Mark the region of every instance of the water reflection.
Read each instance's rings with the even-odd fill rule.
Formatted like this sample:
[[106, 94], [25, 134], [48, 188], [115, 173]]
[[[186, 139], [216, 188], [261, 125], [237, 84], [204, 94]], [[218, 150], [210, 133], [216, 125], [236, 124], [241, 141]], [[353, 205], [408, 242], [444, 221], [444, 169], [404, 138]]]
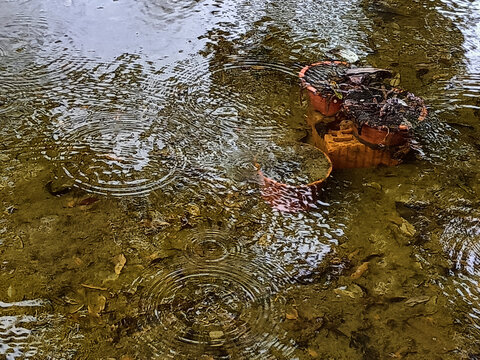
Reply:
[[37, 345], [28, 340], [32, 332], [29, 327], [33, 325], [37, 322], [37, 318], [34, 316], [29, 316], [0, 316], [0, 355], [4, 355], [6, 359], [11, 360], [23, 357], [28, 358], [37, 355]]

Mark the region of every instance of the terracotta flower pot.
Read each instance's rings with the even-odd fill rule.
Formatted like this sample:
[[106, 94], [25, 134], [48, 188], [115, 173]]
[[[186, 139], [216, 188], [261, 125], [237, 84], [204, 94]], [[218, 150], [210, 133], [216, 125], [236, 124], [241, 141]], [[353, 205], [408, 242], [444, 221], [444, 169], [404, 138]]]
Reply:
[[[428, 113], [427, 109], [422, 99], [401, 89], [394, 88], [380, 90], [376, 89], [377, 93], [372, 102], [370, 99], [362, 99], [363, 95], [352, 100], [350, 98], [350, 93], [347, 94], [344, 104], [344, 108], [347, 116], [355, 122], [354, 134], [361, 142], [374, 147], [378, 146], [383, 147], [395, 147], [407, 144], [413, 136], [413, 131], [414, 125], [424, 121]], [[382, 94], [378, 99], [378, 93], [388, 94], [385, 99]], [[373, 89], [365, 92], [366, 93], [372, 94]]]
[[262, 198], [274, 208], [281, 211], [290, 212], [305, 210], [309, 208], [314, 207], [326, 179], [330, 176], [332, 169], [332, 164], [328, 156], [321, 150], [309, 144], [297, 144], [300, 146], [307, 146], [322, 156], [327, 163], [327, 169], [322, 178], [316, 180], [308, 183], [295, 185], [287, 184], [276, 180], [264, 174], [261, 163], [256, 162], [257, 171], [260, 179]]
[[308, 70], [318, 66], [329, 66], [329, 67], [342, 65], [343, 66], [349, 66], [349, 64], [341, 61], [322, 61], [306, 66], [300, 71], [299, 76], [301, 81], [302, 87], [306, 89], [311, 106], [325, 116], [333, 116], [342, 108], [342, 100], [335, 95], [335, 92], [328, 90], [328, 80], [325, 84], [325, 89], [319, 89], [315, 87], [309, 81]]
[[359, 140], [365, 143], [373, 145], [392, 147], [393, 146], [398, 146], [406, 144], [412, 136], [410, 128], [406, 127], [395, 132], [391, 132], [388, 127], [372, 127], [365, 123], [360, 130], [356, 129], [355, 134]]

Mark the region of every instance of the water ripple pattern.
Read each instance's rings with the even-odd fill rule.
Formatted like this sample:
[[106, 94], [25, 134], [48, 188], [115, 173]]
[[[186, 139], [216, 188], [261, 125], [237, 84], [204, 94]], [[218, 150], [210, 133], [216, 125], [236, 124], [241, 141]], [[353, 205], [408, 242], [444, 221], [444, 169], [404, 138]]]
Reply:
[[77, 186], [88, 191], [101, 194], [108, 194], [116, 196], [145, 194], [153, 190], [163, 187], [173, 181], [178, 174], [185, 166], [186, 161], [179, 146], [169, 131], [158, 123], [153, 115], [134, 111], [118, 112], [97, 112], [91, 113], [87, 110], [77, 109], [76, 113], [69, 117], [65, 116], [57, 121], [57, 129], [53, 136], [58, 145], [51, 151], [44, 154], [64, 170], [67, 176], [72, 178]]
[[30, 338], [32, 332], [31, 327], [37, 322], [37, 318], [35, 316], [27, 315], [20, 315], [16, 316], [0, 316], [0, 355], [5, 356], [5, 359], [10, 360], [25, 358], [31, 358], [37, 353], [39, 344], [31, 343]]
[[35, 299], [31, 300], [24, 300], [12, 302], [0, 302], [0, 358], [9, 360], [20, 359], [28, 359], [35, 358], [42, 347], [42, 342], [38, 336], [41, 332], [40, 326], [41, 318], [50, 315], [45, 314], [47, 302], [40, 299]]
[[[461, 96], [457, 95], [459, 97], [463, 96], [475, 101], [479, 97], [480, 91], [480, 1], [456, 0], [442, 0], [443, 5], [437, 7], [438, 11], [453, 20], [456, 26], [461, 30], [464, 39], [463, 46], [465, 53], [466, 71], [453, 78], [446, 84], [447, 90], [461, 90]], [[476, 101], [473, 105], [469, 104], [466, 106], [480, 109], [480, 102]]]
[[201, 0], [168, 0], [158, 1], [136, 0], [140, 8], [140, 12], [145, 16], [143, 18], [152, 19], [159, 24], [167, 24], [187, 18], [196, 12], [201, 12], [201, 7], [204, 5], [205, 1]]
[[0, 36], [0, 51], [3, 55], [0, 70], [0, 75], [3, 80], [0, 86], [0, 95], [13, 99], [27, 99], [42, 104], [50, 100], [46, 92], [58, 92], [68, 85], [73, 76], [84, 68], [88, 62], [86, 58], [82, 57], [69, 34], [57, 29], [61, 25], [54, 20], [45, 18], [40, 11], [40, 15], [35, 17], [19, 14], [12, 17], [0, 18], [1, 27]]
[[143, 352], [146, 347], [149, 358], [160, 359], [190, 359], [211, 356], [217, 359], [243, 358], [248, 359], [275, 359], [275, 353], [287, 356], [294, 350], [293, 343], [287, 339], [284, 332], [277, 325], [284, 315], [279, 311], [281, 303], [274, 295], [288, 283], [288, 274], [271, 259], [248, 250], [240, 252], [238, 247], [228, 245], [236, 239], [221, 237], [221, 233], [207, 231], [191, 238], [187, 246], [183, 259], [178, 259], [169, 264], [156, 263], [151, 266], [141, 279], [137, 280], [135, 286], [142, 289], [139, 312], [143, 315], [140, 326], [145, 329], [139, 342]]
[[454, 293], [457, 296], [451, 298], [452, 305], [459, 307], [459, 316], [465, 316], [468, 322], [473, 328], [476, 335], [480, 334], [480, 292], [478, 286], [480, 279], [480, 214], [477, 209], [471, 207], [473, 203], [458, 201], [456, 205], [449, 209], [446, 213], [442, 215], [446, 222], [443, 227], [443, 231], [439, 236], [445, 252], [452, 263], [452, 274], [456, 274], [453, 279]]
[[196, 228], [195, 231], [189, 231], [183, 240], [186, 244], [185, 248], [186, 252], [185, 255], [188, 260], [194, 263], [198, 263], [209, 264], [223, 261], [229, 257], [235, 257], [244, 251], [245, 239], [237, 239], [233, 243], [230, 239], [227, 232], [218, 230], [204, 230], [198, 231]]

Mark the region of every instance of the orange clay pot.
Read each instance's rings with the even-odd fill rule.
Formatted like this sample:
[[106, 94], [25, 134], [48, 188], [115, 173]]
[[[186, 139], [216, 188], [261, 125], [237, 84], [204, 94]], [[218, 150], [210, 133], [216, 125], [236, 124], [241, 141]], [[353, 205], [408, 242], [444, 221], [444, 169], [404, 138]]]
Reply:
[[318, 151], [323, 153], [329, 165], [327, 172], [323, 178], [307, 184], [301, 184], [294, 186], [279, 182], [264, 175], [261, 169], [261, 165], [257, 163], [255, 164], [260, 180], [262, 198], [274, 208], [281, 211], [288, 212], [296, 212], [309, 209], [315, 206], [322, 188], [326, 180], [330, 175], [332, 171], [332, 163], [326, 153], [317, 148]]
[[[412, 129], [405, 125], [399, 125], [398, 130], [392, 131], [386, 126], [371, 126], [367, 124], [363, 124], [359, 130], [356, 126], [354, 129], [355, 136], [361, 141], [369, 145], [378, 146], [383, 146], [392, 147], [404, 145], [409, 141], [412, 135]], [[417, 121], [422, 122], [427, 117], [428, 113], [426, 106], [423, 106]], [[398, 94], [404, 91], [400, 89], [396, 88], [394, 89]]]
[[311, 106], [325, 116], [332, 116], [336, 114], [341, 109], [343, 101], [334, 95], [326, 94], [322, 94], [314, 87], [308, 83], [305, 79], [305, 75], [308, 69], [315, 66], [322, 65], [330, 66], [343, 65], [348, 66], [349, 64], [345, 62], [337, 61], [322, 61], [306, 66], [300, 71], [299, 76], [302, 85], [307, 91], [308, 96]]
[[395, 146], [399, 146], [403, 145], [408, 142], [411, 137], [411, 133], [409, 128], [405, 127], [394, 132], [389, 131], [388, 127], [371, 127], [367, 124], [363, 124], [360, 131], [355, 128], [355, 134], [359, 140], [371, 145], [388, 146], [388, 147]]
[[[364, 124], [359, 130], [355, 127], [355, 135], [362, 141], [366, 143], [374, 145], [387, 146], [399, 146], [403, 145], [407, 143], [411, 137], [411, 128], [404, 125], [400, 125], [397, 131], [391, 131], [386, 127], [379, 127], [369, 126], [368, 124]], [[421, 123], [427, 117], [428, 111], [424, 105], [417, 120]]]

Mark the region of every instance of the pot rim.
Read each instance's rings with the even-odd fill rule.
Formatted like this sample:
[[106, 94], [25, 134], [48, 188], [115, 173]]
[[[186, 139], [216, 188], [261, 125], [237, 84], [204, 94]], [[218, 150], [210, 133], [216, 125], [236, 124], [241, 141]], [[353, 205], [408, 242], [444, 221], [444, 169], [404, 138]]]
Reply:
[[321, 61], [307, 65], [302, 68], [299, 73], [299, 77], [304, 87], [305, 88], [315, 94], [324, 97], [318, 90], [305, 80], [306, 72], [311, 68], [320, 65], [340, 65], [350, 66], [350, 64], [346, 62], [337, 60], [324, 60], [326, 61]]
[[313, 147], [324, 155], [329, 165], [326, 175], [322, 178], [306, 184], [292, 185], [286, 184], [271, 178], [267, 176], [261, 171], [261, 166], [256, 160], [254, 164], [257, 169], [257, 173], [261, 176], [262, 180], [270, 182], [274, 186], [282, 187], [291, 190], [299, 190], [308, 189], [321, 184], [325, 182], [331, 174], [333, 169], [333, 165], [331, 160], [327, 153], [317, 147], [313, 145], [304, 143], [299, 145], [307, 145]]

